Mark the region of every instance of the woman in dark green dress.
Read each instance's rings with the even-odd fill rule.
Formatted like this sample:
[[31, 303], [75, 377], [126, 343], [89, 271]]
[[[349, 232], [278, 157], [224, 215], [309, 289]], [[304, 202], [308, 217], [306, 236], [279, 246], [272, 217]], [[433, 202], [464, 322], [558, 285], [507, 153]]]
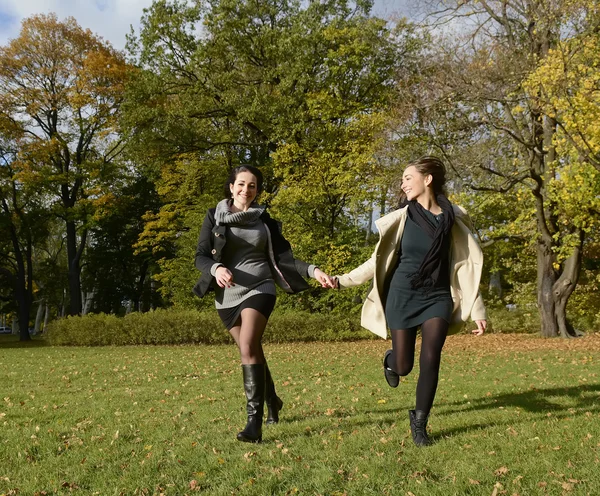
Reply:
[[486, 327], [486, 314], [478, 289], [481, 273], [482, 253], [471, 232], [471, 225], [465, 210], [451, 204], [444, 193], [445, 171], [443, 163], [438, 158], [427, 156], [409, 165], [403, 173], [402, 182], [403, 198], [399, 209], [376, 221], [380, 236], [380, 240], [371, 259], [349, 273], [337, 278], [339, 288], [360, 285], [370, 279], [374, 279], [373, 288], [364, 303], [361, 322], [363, 326], [382, 337], [388, 335], [385, 326], [390, 329], [393, 347], [384, 354], [383, 364], [385, 377], [390, 387], [397, 387], [401, 376], [408, 375], [413, 369], [417, 331], [420, 327], [422, 337], [419, 376], [416, 391], [416, 408], [408, 412], [413, 439], [419, 447], [431, 444], [426, 430], [427, 422], [437, 388], [442, 349], [451, 323], [470, 318], [477, 323], [476, 335], [482, 335]]

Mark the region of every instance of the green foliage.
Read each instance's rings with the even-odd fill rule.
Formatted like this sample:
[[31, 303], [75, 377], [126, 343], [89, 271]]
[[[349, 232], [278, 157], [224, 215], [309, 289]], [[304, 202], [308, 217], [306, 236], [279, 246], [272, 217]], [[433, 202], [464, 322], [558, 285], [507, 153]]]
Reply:
[[572, 321], [575, 328], [581, 331], [586, 332], [596, 331], [600, 330], [600, 277], [598, 264], [600, 259], [597, 255], [597, 251], [598, 245], [595, 246], [590, 243], [582, 272], [578, 289], [571, 298], [569, 308], [569, 317]]
[[136, 253], [134, 248], [140, 234], [144, 229], [143, 217], [147, 212], [158, 210], [159, 200], [152, 183], [142, 176], [129, 179], [128, 183], [115, 189], [117, 194], [111, 209], [99, 217], [91, 230], [87, 253], [88, 264], [84, 268], [82, 276], [84, 287], [93, 289], [93, 298], [90, 311], [121, 314], [125, 312], [124, 305], [130, 305], [135, 310], [146, 310], [161, 303], [158, 295], [152, 290], [151, 275], [159, 270], [154, 260], [158, 257], [147, 251], [140, 251]]
[[412, 116], [399, 127], [401, 136], [409, 129], [445, 157], [452, 171], [455, 188], [472, 188], [474, 201], [482, 210], [480, 218], [488, 217], [482, 235], [495, 277], [499, 274], [510, 282], [524, 282], [528, 276], [539, 280], [532, 288], [537, 294], [538, 309], [543, 315], [541, 331], [546, 336], [572, 336], [576, 334], [565, 317], [565, 307], [577, 283], [586, 238], [598, 229], [598, 180], [594, 172], [598, 127], [597, 83], [598, 9], [593, 2], [578, 0], [548, 3], [542, 8], [521, 8], [514, 3], [467, 1], [449, 1], [446, 11], [439, 13], [443, 22], [455, 22], [465, 14], [475, 22], [461, 25], [461, 35], [432, 31], [439, 37], [432, 46], [431, 57], [422, 67], [426, 85], [417, 79], [399, 85], [398, 105], [404, 110], [399, 114]]
[[600, 171], [600, 101], [597, 89], [600, 78], [597, 68], [600, 63], [600, 36], [597, 28], [600, 11], [597, 5], [593, 6], [582, 0], [571, 2], [583, 11], [579, 20], [581, 24], [572, 36], [560, 40], [532, 72], [524, 86], [547, 115], [556, 120], [558, 125], [554, 143], [563, 155], [569, 155], [577, 161], [591, 163]]
[[492, 302], [488, 302], [487, 310], [489, 327], [486, 332], [507, 334], [518, 333], [527, 333], [531, 334], [539, 332], [540, 324], [540, 316], [535, 305], [531, 304], [523, 307], [516, 305], [514, 310], [510, 310], [503, 306], [493, 306]]
[[[471, 219], [477, 236], [483, 249], [485, 264], [482, 284], [488, 284], [493, 273], [499, 276], [504, 293], [508, 293], [504, 298], [506, 303], [517, 303], [514, 299], [523, 298], [526, 293], [531, 291], [527, 303], [535, 302], [535, 285], [522, 286], [536, 279], [536, 230], [531, 196], [522, 188], [515, 187], [510, 193], [500, 193], [492, 191], [476, 191], [468, 190], [453, 194], [450, 199], [467, 210]], [[520, 208], [514, 208], [517, 203]]]
[[91, 346], [148, 344], [176, 344], [200, 342], [211, 343], [219, 343], [226, 342], [227, 335], [222, 332], [222, 325], [215, 312], [209, 313], [201, 313], [193, 311], [173, 311], [160, 309], [145, 313], [133, 312], [121, 317], [110, 314], [90, 314], [54, 320], [49, 326], [48, 339], [54, 345], [68, 345]]
[[[171, 302], [176, 308], [208, 308], [213, 306], [212, 300], [208, 297], [200, 299], [192, 293], [192, 289], [201, 274], [194, 266], [195, 253], [200, 229], [208, 208], [215, 205], [210, 204], [203, 208], [190, 208], [182, 212], [173, 223], [164, 224], [165, 230], [174, 235], [172, 239], [165, 231], [160, 245], [154, 245], [152, 250], [157, 256], [161, 271], [153, 277], [161, 283], [159, 291], [165, 300]], [[150, 229], [159, 230], [158, 222], [147, 223], [142, 239], [136, 246], [141, 247], [145, 244], [152, 244], [158, 238], [153, 238]], [[162, 208], [159, 218], [163, 219], [166, 208]], [[172, 246], [168, 249], [163, 248], [168, 242]], [[168, 207], [175, 207], [176, 203], [171, 203]], [[175, 236], [175, 231], [179, 225], [178, 231]]]
[[123, 56], [100, 38], [81, 28], [72, 16], [60, 22], [55, 14], [33, 16], [24, 20], [20, 34], [0, 49], [0, 133], [4, 136], [7, 129], [15, 143], [13, 155], [10, 159], [12, 178], [18, 190], [26, 192], [29, 199], [21, 208], [32, 213], [41, 205], [47, 216], [63, 221], [67, 263], [63, 270], [69, 274], [69, 312], [76, 313], [82, 312], [80, 274], [89, 226], [110, 209], [115, 199], [115, 187], [123, 179], [124, 165], [117, 159], [123, 148], [118, 121], [118, 113], [131, 68], [126, 63]]
[[229, 171], [241, 162], [260, 166], [266, 175], [264, 201], [273, 208], [273, 215], [281, 220], [298, 257], [335, 271], [341, 266], [349, 245], [361, 247], [365, 232], [355, 226], [365, 220], [365, 211], [379, 190], [380, 180], [373, 154], [381, 135], [384, 112], [388, 109], [394, 80], [405, 59], [413, 56], [420, 46], [414, 28], [402, 21], [392, 31], [384, 20], [369, 16], [370, 3], [329, 0], [322, 2], [259, 2], [224, 0], [207, 3], [160, 0], [145, 11], [140, 32], [129, 37], [129, 53], [140, 68], [129, 86], [121, 122], [130, 130], [129, 155], [139, 163], [144, 163], [164, 203], [160, 210], [146, 216], [146, 226], [137, 247], [160, 255], [162, 295], [178, 306], [193, 307], [190, 290], [197, 275], [192, 267], [196, 238], [206, 210], [222, 198], [221, 188]]
[[[201, 312], [190, 310], [159, 309], [145, 313], [133, 312], [121, 318], [111, 314], [90, 314], [79, 317], [69, 317], [55, 320], [49, 325], [48, 334], [49, 342], [54, 345], [96, 346], [116, 345], [169, 344], [201, 343], [206, 344], [219, 344], [231, 342], [229, 334], [225, 329], [215, 310]], [[333, 319], [327, 314], [289, 312], [274, 313], [270, 319], [263, 338], [264, 342], [331, 341], [344, 341], [360, 339], [375, 339], [373, 334], [360, 328], [359, 319], [352, 317], [340, 317]]]

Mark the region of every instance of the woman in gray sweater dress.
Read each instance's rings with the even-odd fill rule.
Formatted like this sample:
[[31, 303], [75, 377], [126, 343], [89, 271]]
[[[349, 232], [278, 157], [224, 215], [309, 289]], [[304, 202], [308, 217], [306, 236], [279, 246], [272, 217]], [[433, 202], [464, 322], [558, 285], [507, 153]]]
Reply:
[[215, 292], [215, 305], [219, 315], [240, 349], [244, 387], [246, 393], [248, 421], [246, 426], [237, 436], [238, 440], [246, 442], [260, 442], [262, 438], [262, 421], [265, 401], [268, 408], [266, 424], [277, 423], [283, 402], [276, 394], [273, 380], [265, 359], [261, 341], [268, 319], [275, 304], [277, 284], [290, 294], [309, 288], [304, 278], [313, 277], [324, 287], [333, 287], [331, 278], [316, 267], [294, 258], [289, 244], [281, 234], [279, 224], [270, 217], [264, 207], [254, 202], [262, 188], [263, 178], [260, 170], [252, 166], [242, 165], [233, 170], [226, 186], [229, 197], [219, 202], [216, 208], [208, 210], [202, 227], [197, 248], [195, 262], [202, 275], [193, 291], [202, 298], [212, 288]]

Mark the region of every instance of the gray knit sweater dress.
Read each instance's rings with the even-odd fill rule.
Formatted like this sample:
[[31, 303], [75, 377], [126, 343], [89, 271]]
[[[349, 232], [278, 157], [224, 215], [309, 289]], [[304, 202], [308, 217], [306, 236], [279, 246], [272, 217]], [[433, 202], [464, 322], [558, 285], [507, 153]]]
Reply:
[[[231, 212], [229, 200], [222, 200], [217, 206], [215, 213], [215, 220], [217, 224], [226, 225], [228, 229], [226, 243], [222, 253], [221, 262], [213, 265], [210, 272], [214, 276], [219, 266], [224, 266], [232, 272], [234, 285], [228, 288], [215, 287], [215, 305], [223, 322], [228, 329], [234, 326], [242, 310], [249, 307], [258, 310], [268, 319], [275, 303], [276, 288], [269, 259], [269, 237], [267, 228], [259, 216], [266, 210], [264, 206], [252, 206], [245, 212]], [[315, 266], [309, 266], [309, 276], [314, 276]]]

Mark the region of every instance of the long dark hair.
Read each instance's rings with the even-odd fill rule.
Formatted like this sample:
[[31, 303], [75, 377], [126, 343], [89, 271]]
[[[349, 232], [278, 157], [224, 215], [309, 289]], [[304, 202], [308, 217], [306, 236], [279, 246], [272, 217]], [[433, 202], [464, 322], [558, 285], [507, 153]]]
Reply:
[[231, 171], [227, 181], [224, 186], [225, 198], [230, 199], [232, 198], [230, 187], [231, 184], [234, 184], [237, 177], [241, 172], [248, 172], [252, 174], [256, 177], [257, 183], [257, 197], [263, 190], [263, 175], [261, 171], [256, 167], [251, 165], [243, 164], [236, 167]]
[[[446, 195], [445, 187], [446, 179], [446, 169], [442, 160], [435, 156], [426, 155], [419, 158], [418, 159], [407, 164], [406, 168], [414, 166], [420, 174], [433, 176], [431, 185], [434, 195], [442, 194]], [[398, 187], [398, 205], [403, 206], [406, 202], [406, 196], [399, 185]]]

